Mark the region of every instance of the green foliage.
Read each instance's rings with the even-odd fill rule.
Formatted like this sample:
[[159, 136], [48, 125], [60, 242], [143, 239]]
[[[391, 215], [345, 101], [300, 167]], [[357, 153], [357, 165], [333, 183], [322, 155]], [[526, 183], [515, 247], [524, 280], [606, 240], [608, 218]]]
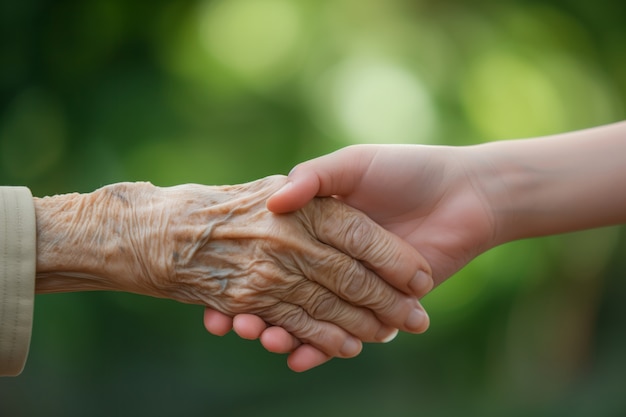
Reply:
[[[577, 129], [624, 119], [626, 101], [625, 6], [621, 2], [547, 1], [470, 2], [422, 0], [231, 0], [127, 2], [122, 0], [0, 1], [0, 183], [29, 186], [38, 195], [92, 190], [110, 182], [144, 180], [163, 185], [191, 182], [210, 184], [240, 183], [275, 173], [287, 173], [294, 164], [356, 142], [407, 142], [458, 145]], [[264, 352], [256, 342], [207, 335], [202, 326], [201, 308], [126, 294], [90, 293], [38, 296], [30, 358], [23, 376], [0, 381], [0, 416], [61, 415], [65, 416], [270, 415], [454, 416], [459, 415], [617, 415], [626, 412], [623, 388], [626, 382], [624, 285], [626, 242], [621, 228], [509, 244], [485, 254], [423, 300], [431, 315], [431, 329], [422, 336], [403, 335], [387, 346], [368, 345], [360, 357], [347, 361], [337, 360], [302, 375], [289, 372], [282, 357]]]

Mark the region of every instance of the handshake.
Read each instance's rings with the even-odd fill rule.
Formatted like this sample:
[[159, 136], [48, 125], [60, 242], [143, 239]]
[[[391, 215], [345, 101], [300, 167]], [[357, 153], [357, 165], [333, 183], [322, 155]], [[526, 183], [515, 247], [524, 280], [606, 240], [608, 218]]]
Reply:
[[419, 252], [397, 236], [385, 230], [361, 212], [333, 198], [314, 198], [300, 209], [290, 213], [276, 214], [266, 209], [267, 199], [288, 183], [285, 176], [273, 176], [245, 184], [230, 186], [207, 186], [192, 184], [161, 188], [148, 183], [120, 183], [107, 186], [88, 194], [73, 194], [35, 199], [37, 218], [37, 266], [36, 293], [94, 290], [124, 291], [207, 306], [205, 321], [208, 331], [224, 335], [232, 326], [235, 317], [235, 330], [244, 338], [261, 338], [268, 350], [293, 353], [288, 361], [294, 370], [308, 369], [332, 357], [354, 357], [361, 351], [361, 342], [382, 342], [390, 340], [401, 330], [417, 333], [425, 331], [429, 321], [418, 300], [432, 287], [430, 268]]
[[[616, 193], [614, 185], [626, 182], [625, 122], [543, 138], [495, 142], [466, 147], [403, 145], [356, 145], [298, 165], [288, 177], [275, 176], [236, 186], [181, 185], [162, 189], [147, 183], [117, 183], [86, 194], [72, 194], [34, 199], [36, 233], [36, 267], [35, 292], [40, 293], [92, 290], [126, 291], [206, 306], [204, 325], [210, 333], [221, 335], [232, 329], [243, 338], [258, 339], [269, 352], [289, 353], [288, 364], [294, 371], [304, 371], [335, 357], [349, 358], [358, 355], [364, 342], [387, 342], [400, 330], [416, 334], [426, 331], [430, 320], [418, 300], [477, 256], [498, 245], [520, 239], [626, 223], [626, 193]], [[0, 302], [0, 374], [19, 374], [25, 361], [32, 318], [32, 287], [28, 291], [28, 262], [16, 263], [9, 255], [29, 257], [28, 230], [28, 214], [18, 214], [0, 186], [0, 243], [5, 257], [0, 262]], [[26, 212], [33, 203], [21, 201]]]

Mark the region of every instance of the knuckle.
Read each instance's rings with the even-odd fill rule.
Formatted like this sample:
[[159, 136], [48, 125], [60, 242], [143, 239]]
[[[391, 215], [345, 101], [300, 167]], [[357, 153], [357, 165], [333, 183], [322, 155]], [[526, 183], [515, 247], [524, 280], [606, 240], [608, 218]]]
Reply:
[[402, 258], [402, 252], [398, 250], [398, 246], [391, 237], [391, 235], [378, 226], [376, 223], [364, 214], [347, 206], [341, 205], [335, 209], [338, 214], [334, 217], [340, 221], [339, 225], [334, 222], [328, 222], [325, 226], [326, 235], [331, 237], [331, 239], [341, 245], [342, 250], [355, 258], [366, 261], [368, 264], [377, 265], [392, 265]]
[[378, 290], [375, 286], [376, 282], [370, 274], [369, 270], [367, 270], [357, 261], [348, 257], [343, 256], [334, 262], [331, 270], [332, 275], [331, 277], [335, 283], [337, 293], [343, 298], [353, 304], [362, 305], [366, 303], [368, 299], [375, 296]]
[[338, 234], [341, 238], [346, 246], [346, 249], [350, 251], [351, 255], [362, 252], [371, 246], [369, 244], [372, 239], [372, 228], [369, 220], [362, 214], [354, 211], [348, 211], [345, 207], [341, 209], [346, 218], [342, 221], [342, 225], [338, 230]]
[[374, 340], [376, 332], [381, 324], [375, 316], [370, 310], [356, 307], [349, 303], [345, 303], [333, 293], [322, 288], [312, 293], [307, 302], [308, 307], [306, 309], [310, 317], [316, 320], [322, 321], [333, 324], [345, 330], [363, 340]]
[[288, 305], [282, 303], [276, 306], [278, 307], [274, 311], [276, 315], [274, 318], [270, 317], [270, 319], [278, 324], [284, 325], [287, 329], [292, 329], [301, 327], [306, 325], [306, 321], [303, 316], [302, 311], [297, 308], [294, 308]]
[[364, 275], [357, 267], [353, 267], [350, 272], [345, 274], [338, 282], [338, 290], [342, 296], [348, 301], [354, 304], [362, 305], [367, 298], [371, 296], [372, 291], [370, 291], [371, 284], [364, 276]]
[[378, 316], [387, 317], [393, 318], [398, 306], [400, 302], [395, 291], [391, 290], [387, 291], [372, 293], [371, 297], [368, 297], [368, 303], [369, 308], [373, 310]]
[[328, 237], [332, 240], [342, 242], [347, 248], [358, 247], [370, 238], [372, 231], [372, 221], [364, 214], [333, 198], [319, 198], [312, 201], [311, 206], [315, 208], [313, 213], [316, 219], [314, 223], [320, 235]]
[[300, 309], [292, 305], [285, 303], [277, 303], [270, 307], [265, 309], [259, 313], [259, 316], [263, 318], [267, 322], [273, 325], [280, 326], [289, 332], [293, 332], [295, 329], [306, 328], [307, 326], [307, 320]]
[[317, 291], [317, 294], [312, 295], [310, 304], [309, 313], [312, 317], [322, 319], [330, 319], [336, 316], [337, 312], [339, 309], [337, 297], [332, 293], [325, 291]]
[[302, 330], [298, 335], [299, 339], [306, 343], [309, 343], [319, 348], [331, 356], [337, 356], [344, 341], [344, 335], [339, 329], [331, 326], [308, 326], [307, 328]]
[[[343, 343], [344, 337], [343, 332], [337, 327], [324, 321], [319, 321], [313, 317], [314, 313], [310, 311], [306, 311], [291, 304], [279, 303], [268, 308], [258, 315], [266, 321], [274, 325], [280, 326], [304, 343], [308, 343], [320, 349], [330, 356], [337, 356]], [[325, 295], [316, 295], [314, 302], [319, 310], [324, 314], [328, 311], [336, 311], [336, 307], [333, 304], [332, 298]]]
[[326, 261], [329, 266], [329, 273], [331, 274], [331, 278], [335, 280], [342, 280], [337, 282], [341, 282], [348, 277], [355, 275], [358, 271], [358, 264], [354, 259], [347, 256], [341, 253], [336, 253], [326, 258]]
[[362, 238], [360, 249], [360, 259], [366, 261], [368, 265], [371, 265], [379, 267], [389, 265], [396, 265], [401, 259], [402, 252], [397, 249], [399, 249], [389, 237], [389, 235], [385, 233], [378, 233], [374, 236], [373, 228], [369, 227], [369, 239]]

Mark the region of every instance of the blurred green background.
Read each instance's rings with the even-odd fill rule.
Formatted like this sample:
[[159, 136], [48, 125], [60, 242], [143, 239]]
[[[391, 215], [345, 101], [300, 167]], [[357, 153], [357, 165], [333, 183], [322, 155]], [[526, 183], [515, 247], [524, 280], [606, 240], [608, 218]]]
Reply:
[[[36, 195], [89, 191], [111, 182], [145, 180], [164, 186], [186, 182], [221, 184], [245, 182], [274, 173], [287, 173], [294, 164], [353, 143], [420, 143], [458, 145], [563, 132], [626, 119], [626, 3], [577, 0], [466, 2], [459, 0], [216, 0], [212, 1], [2, 0], [0, 6], [0, 184], [28, 185]], [[431, 330], [420, 336], [401, 335], [389, 345], [367, 345], [358, 359], [334, 361], [301, 375], [289, 371], [282, 356], [265, 353], [257, 342], [208, 335], [202, 325], [202, 308], [128, 294], [88, 293], [37, 296], [30, 358], [21, 377], [0, 379], [0, 416], [292, 416], [415, 416], [626, 416], [626, 238], [623, 228], [609, 228], [562, 236], [518, 242], [489, 251], [423, 300], [431, 316]]]

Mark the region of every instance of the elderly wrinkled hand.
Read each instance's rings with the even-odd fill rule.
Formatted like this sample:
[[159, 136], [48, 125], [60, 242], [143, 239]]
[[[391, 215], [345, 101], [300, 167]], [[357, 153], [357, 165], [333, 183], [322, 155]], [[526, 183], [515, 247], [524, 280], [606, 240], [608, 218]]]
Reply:
[[[38, 222], [38, 261], [37, 292], [93, 290], [120, 290], [208, 306], [230, 316], [251, 312], [271, 324], [283, 327], [303, 342], [311, 344], [331, 356], [350, 357], [359, 353], [362, 341], [386, 341], [399, 329], [419, 332], [428, 326], [428, 319], [416, 297], [408, 295], [416, 282], [423, 287], [431, 287], [428, 264], [413, 250], [358, 212], [332, 198], [316, 199], [299, 211], [283, 215], [272, 214], [265, 207], [265, 200], [286, 183], [285, 177], [274, 176], [250, 183], [233, 186], [207, 186], [192, 184], [161, 188], [147, 183], [123, 183], [110, 185], [88, 194], [74, 194], [36, 199]], [[399, 290], [378, 278], [382, 272]]]

